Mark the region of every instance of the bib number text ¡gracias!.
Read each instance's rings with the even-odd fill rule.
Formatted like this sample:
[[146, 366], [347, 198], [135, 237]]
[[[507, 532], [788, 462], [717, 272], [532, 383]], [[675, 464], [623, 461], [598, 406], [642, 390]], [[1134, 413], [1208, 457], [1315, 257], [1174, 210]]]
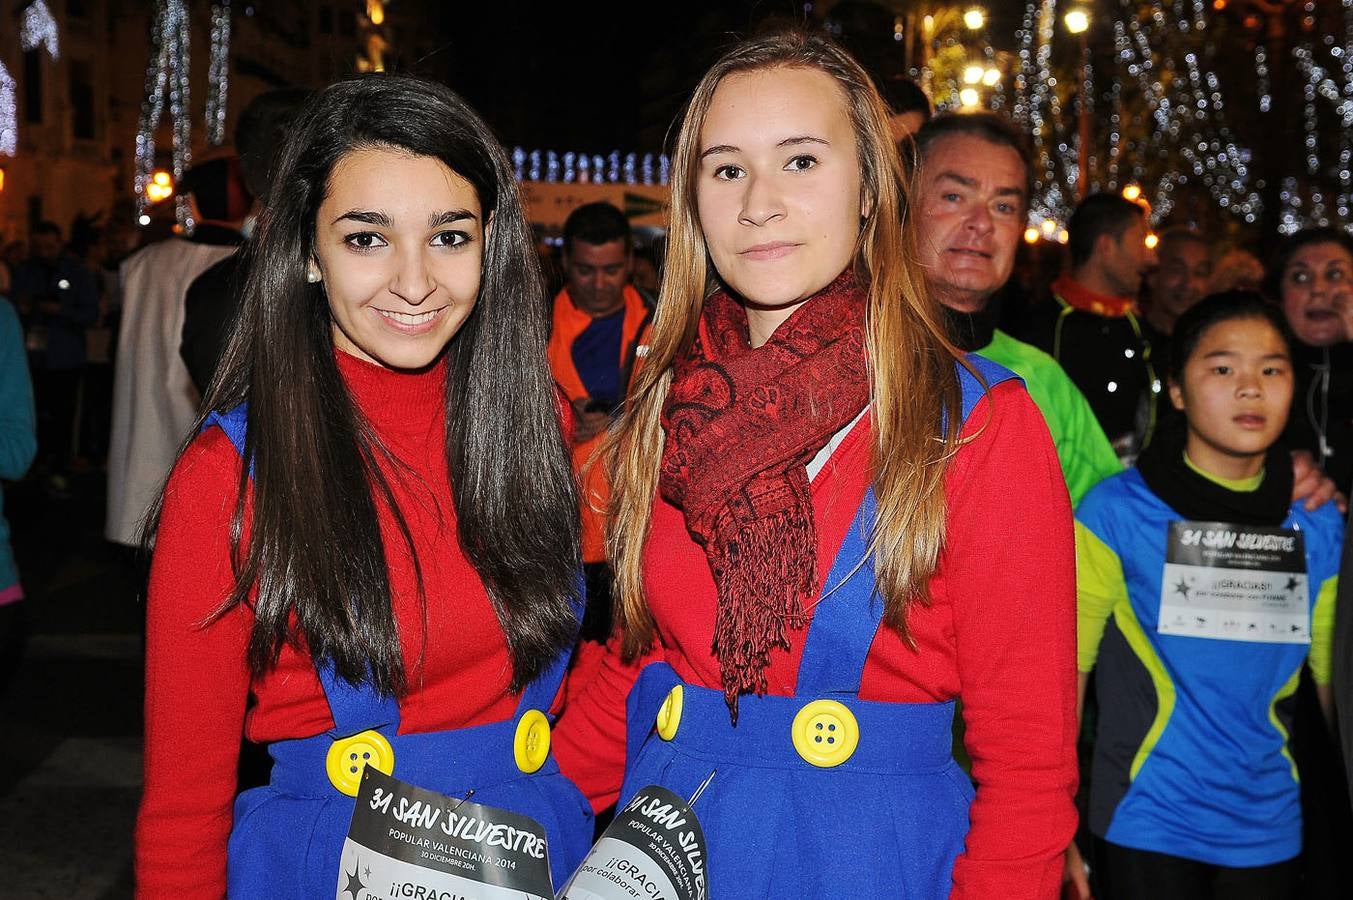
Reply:
[[544, 827], [528, 817], [483, 805], [455, 799], [410, 785], [366, 766], [352, 820], [341, 858], [336, 900], [527, 900], [553, 900]]
[[1301, 531], [1213, 522], [1177, 521], [1170, 523], [1157, 626], [1158, 633], [1202, 638], [1270, 643], [1301, 644], [1310, 643], [1310, 599], [1303, 536]]
[[690, 805], [668, 790], [654, 785], [641, 790], [622, 808], [560, 894], [560, 900], [704, 900], [707, 896], [706, 847], [702, 829]]

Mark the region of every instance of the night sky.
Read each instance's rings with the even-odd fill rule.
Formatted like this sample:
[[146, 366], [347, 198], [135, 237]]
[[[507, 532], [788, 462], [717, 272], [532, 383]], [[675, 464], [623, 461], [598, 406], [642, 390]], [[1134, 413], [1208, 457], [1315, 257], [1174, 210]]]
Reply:
[[[758, 27], [803, 22], [804, 0], [687, 0], [673, 3], [617, 2], [537, 4], [509, 1], [478, 4], [446, 4], [428, 31], [446, 36], [438, 50], [420, 61], [401, 56], [400, 67], [446, 80], [486, 117], [506, 144], [561, 151], [657, 153], [665, 148], [669, 130], [698, 78], [721, 50]], [[873, 3], [849, 2], [834, 4], [831, 17], [843, 26], [841, 40], [863, 60], [872, 56], [875, 66], [901, 71], [900, 46], [891, 41], [893, 14]]]

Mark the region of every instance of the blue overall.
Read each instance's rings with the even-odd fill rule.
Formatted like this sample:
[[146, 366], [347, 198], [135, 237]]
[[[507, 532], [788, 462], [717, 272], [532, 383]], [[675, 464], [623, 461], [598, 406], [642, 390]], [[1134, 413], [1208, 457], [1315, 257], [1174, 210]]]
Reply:
[[[526, 775], [517, 766], [513, 748], [518, 723], [529, 710], [548, 711], [563, 680], [570, 654], [564, 653], [543, 674], [524, 689], [512, 719], [442, 732], [399, 734], [399, 710], [396, 700], [378, 695], [369, 685], [354, 686], [336, 676], [328, 664], [316, 668], [336, 725], [331, 731], [308, 738], [278, 741], [268, 745], [273, 764], [269, 785], [244, 791], [235, 801], [233, 830], [228, 843], [228, 896], [233, 899], [333, 897], [338, 883], [339, 861], [356, 801], [333, 786], [326, 772], [326, 757], [333, 741], [371, 730], [381, 733], [394, 749], [393, 777], [456, 799], [469, 797], [475, 802], [527, 815], [541, 824], [546, 831], [552, 877], [557, 887], [572, 874], [590, 848], [594, 821], [589, 803], [571, 781], [561, 774], [552, 754], [538, 771]], [[224, 415], [212, 414], [206, 424], [222, 427], [237, 449], [242, 448], [246, 416], [242, 407]]]
[[[732, 725], [722, 691], [684, 683], [666, 662], [645, 667], [628, 698], [627, 769], [620, 796], [621, 805], [645, 785], [658, 784], [688, 799], [715, 772], [694, 806], [707, 840], [710, 900], [754, 898], [948, 898], [954, 860], [964, 847], [974, 787], [952, 757], [954, 702], [898, 703], [859, 700], [862, 672], [883, 616], [882, 600], [876, 595], [872, 559], [865, 561], [867, 534], [874, 517], [876, 499], [869, 490], [835, 559], [807, 630], [795, 696], [741, 695], [737, 726]], [[796, 717], [808, 702], [828, 699], [845, 705], [858, 724], [858, 744], [848, 759], [830, 768], [818, 768], [798, 753], [792, 739]], [[674, 736], [666, 740], [652, 729], [666, 697], [681, 684], [681, 708]], [[981, 385], [960, 367], [964, 420], [982, 394]], [[970, 356], [990, 385], [1016, 376], [997, 365]], [[837, 739], [823, 729], [809, 740], [833, 742]]]

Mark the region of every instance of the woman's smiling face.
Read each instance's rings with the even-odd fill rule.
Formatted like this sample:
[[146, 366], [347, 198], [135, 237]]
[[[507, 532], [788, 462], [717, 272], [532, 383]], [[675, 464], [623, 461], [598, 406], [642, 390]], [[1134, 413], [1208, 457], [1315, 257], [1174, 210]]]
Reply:
[[444, 349], [474, 308], [480, 283], [485, 231], [480, 201], [472, 185], [439, 160], [391, 149], [374, 148], [351, 151], [335, 164], [315, 222], [315, 254], [331, 313], [335, 346], [352, 355], [392, 369], [417, 369], [431, 364]]

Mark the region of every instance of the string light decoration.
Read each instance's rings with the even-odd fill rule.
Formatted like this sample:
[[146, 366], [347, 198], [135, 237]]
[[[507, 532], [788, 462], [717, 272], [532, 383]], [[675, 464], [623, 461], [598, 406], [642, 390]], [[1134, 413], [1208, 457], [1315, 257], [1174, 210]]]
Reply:
[[[1080, 89], [1088, 104], [1109, 108], [1107, 120], [1101, 115], [1096, 143], [1086, 149], [1092, 172], [1083, 173], [1095, 189], [1114, 190], [1127, 183], [1145, 185], [1154, 223], [1166, 218], [1173, 209], [1176, 190], [1192, 183], [1205, 187], [1218, 207], [1252, 224], [1258, 221], [1264, 204], [1251, 183], [1251, 152], [1239, 145], [1227, 121], [1225, 100], [1217, 74], [1206, 65], [1217, 53], [1209, 38], [1205, 0], [1177, 0], [1151, 3], [1142, 17], [1134, 0], [1119, 0], [1120, 13], [1113, 23], [1112, 70], [1099, 73], [1107, 89], [1097, 90], [1091, 57], [1081, 59]], [[1021, 68], [1013, 114], [1030, 128], [1039, 160], [1035, 199], [1031, 207], [1031, 226], [1064, 221], [1071, 212], [1068, 200], [1082, 174], [1077, 171], [1078, 142], [1061, 116], [1056, 79], [1049, 66], [1056, 11], [1056, 0], [1032, 0], [1027, 5], [1019, 39]], [[1142, 110], [1143, 116], [1124, 117], [1124, 109]], [[1108, 161], [1102, 172], [1096, 162], [1102, 158]]]
[[1268, 61], [1268, 50], [1264, 44], [1258, 43], [1255, 49], [1255, 65], [1258, 108], [1261, 113], [1270, 112], [1272, 99], [1271, 94], [1271, 82]]
[[0, 60], [0, 154], [15, 156], [17, 152], [17, 117], [16, 82]]
[[[1301, 78], [1301, 111], [1304, 158], [1303, 176], [1287, 176], [1280, 189], [1279, 232], [1289, 234], [1311, 225], [1329, 226], [1334, 221], [1348, 222], [1353, 206], [1353, 111], [1353, 0], [1341, 0], [1344, 33], [1342, 44], [1329, 32], [1321, 40], [1329, 59], [1322, 59], [1312, 41], [1306, 39], [1292, 49], [1296, 69]], [[1337, 149], [1337, 162], [1332, 166], [1321, 160], [1322, 136], [1327, 149]], [[1321, 112], [1334, 117], [1335, 128], [1320, 129]], [[1303, 9], [1308, 18], [1316, 13], [1316, 5], [1308, 0]]]
[[231, 19], [230, 0], [216, 0], [212, 7], [210, 41], [210, 50], [205, 117], [207, 139], [212, 146], [220, 146], [224, 140], [227, 109], [229, 70], [228, 58], [231, 33]]
[[20, 42], [24, 52], [30, 52], [41, 46], [45, 46], [52, 60], [58, 60], [60, 54], [57, 24], [45, 0], [36, 0], [24, 9], [20, 32]]
[[[185, 0], [160, 0], [151, 31], [151, 54], [146, 76], [146, 96], [143, 102], [136, 141], [136, 166], [134, 180], [138, 224], [147, 222], [146, 210], [150, 204], [146, 191], [155, 163], [155, 133], [168, 103], [172, 130], [172, 170], [175, 184], [179, 184], [191, 161], [191, 125], [188, 113], [189, 103], [189, 16]], [[195, 226], [187, 198], [181, 193], [175, 193], [176, 220], [186, 233], [191, 234]]]
[[1016, 39], [1019, 46], [1019, 73], [1016, 80], [1016, 97], [1012, 110], [1015, 119], [1028, 127], [1032, 136], [1037, 162], [1034, 197], [1030, 207], [1030, 224], [1048, 235], [1054, 234], [1058, 223], [1069, 219], [1070, 209], [1063, 186], [1063, 174], [1075, 170], [1076, 162], [1065, 139], [1056, 79], [1051, 70], [1052, 42], [1056, 17], [1056, 0], [1030, 0]]
[[[623, 155], [617, 150], [606, 156], [569, 151], [559, 155], [556, 151], [527, 150], [519, 146], [510, 151], [518, 181], [577, 183], [596, 183], [666, 185], [670, 171], [670, 160], [666, 155], [644, 154], [641, 158], [636, 152]], [[543, 178], [541, 164], [543, 159], [545, 165]], [[655, 162], [658, 171], [655, 177]]]

